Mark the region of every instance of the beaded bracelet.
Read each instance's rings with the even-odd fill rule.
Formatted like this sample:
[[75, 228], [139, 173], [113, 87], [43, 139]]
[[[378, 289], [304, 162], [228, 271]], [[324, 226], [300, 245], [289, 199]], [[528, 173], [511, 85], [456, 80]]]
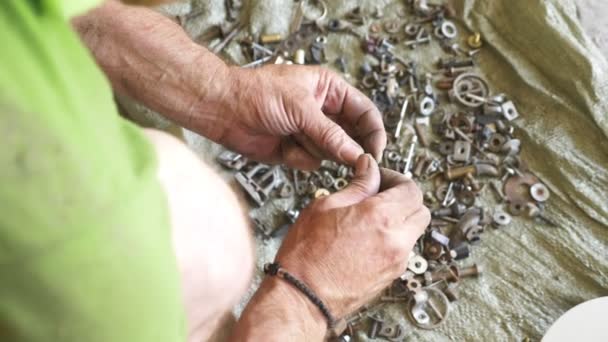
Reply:
[[319, 298], [308, 286], [282, 268], [278, 262], [264, 264], [264, 273], [271, 276], [278, 276], [286, 281], [295, 287], [303, 293], [314, 305], [318, 307], [327, 320], [328, 326], [330, 329], [334, 327], [336, 321], [325, 304]]

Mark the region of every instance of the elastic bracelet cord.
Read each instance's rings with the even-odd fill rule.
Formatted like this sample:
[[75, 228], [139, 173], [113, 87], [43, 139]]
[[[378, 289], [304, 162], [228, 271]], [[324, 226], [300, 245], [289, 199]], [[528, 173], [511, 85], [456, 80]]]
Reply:
[[333, 328], [336, 323], [336, 321], [325, 304], [322, 301], [308, 286], [282, 268], [278, 262], [273, 263], [269, 263], [265, 264], [264, 269], [264, 273], [271, 276], [278, 276], [286, 281], [291, 284], [299, 290], [316, 306], [317, 306], [325, 317], [327, 321], [329, 329]]

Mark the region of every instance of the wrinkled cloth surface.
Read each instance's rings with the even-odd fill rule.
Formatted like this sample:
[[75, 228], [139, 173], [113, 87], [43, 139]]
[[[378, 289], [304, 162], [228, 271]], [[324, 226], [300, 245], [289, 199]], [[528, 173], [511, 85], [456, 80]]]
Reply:
[[[403, 304], [385, 305], [384, 310], [388, 321], [406, 325], [408, 339], [420, 341], [464, 340], [471, 341], [516, 341], [527, 337], [537, 341], [558, 317], [574, 306], [590, 299], [608, 295], [608, 138], [608, 64], [593, 41], [586, 35], [578, 19], [575, 2], [571, 0], [511, 0], [507, 1], [459, 0], [453, 2], [457, 10], [462, 38], [475, 31], [482, 32], [485, 44], [478, 58], [481, 73], [485, 75], [494, 94], [505, 93], [516, 103], [521, 116], [516, 122], [516, 137], [522, 140], [523, 156], [532, 171], [546, 183], [552, 192], [546, 214], [558, 227], [547, 226], [525, 219], [516, 219], [508, 228], [487, 231], [482, 237], [482, 243], [473, 248], [471, 259], [484, 265], [485, 273], [477, 279], [463, 281], [460, 287], [461, 299], [453, 305], [447, 321], [436, 330], [426, 331], [413, 327], [407, 320]], [[250, 33], [287, 33], [292, 12], [292, 2], [276, 0], [245, 0], [242, 16]], [[167, 6], [162, 9], [167, 14], [184, 16], [184, 28], [194, 37], [224, 20], [224, 0], [214, 0]], [[327, 53], [330, 63], [341, 54], [348, 59], [353, 74], [364, 58], [357, 39], [350, 35], [330, 34]], [[396, 17], [403, 1], [349, 1], [331, 1], [328, 18], [339, 17], [356, 6], [371, 12], [381, 7], [385, 19]], [[249, 294], [253, 293], [261, 278], [261, 266], [272, 259], [281, 241], [257, 236], [258, 272]], [[185, 129], [182, 136], [202, 158], [211, 162], [220, 147]], [[172, 127], [167, 121], [123, 97], [121, 103], [134, 117], [162, 128]], [[401, 55], [414, 60], [427, 60], [426, 67], [431, 70], [430, 63], [443, 54], [437, 45], [412, 51], [403, 49]], [[236, 43], [227, 47], [225, 57], [235, 62], [245, 63]], [[359, 340], [366, 340], [367, 326], [359, 326]], [[241, 312], [246, 300], [234, 311]], [[231, 175], [217, 168], [231, 180]]]

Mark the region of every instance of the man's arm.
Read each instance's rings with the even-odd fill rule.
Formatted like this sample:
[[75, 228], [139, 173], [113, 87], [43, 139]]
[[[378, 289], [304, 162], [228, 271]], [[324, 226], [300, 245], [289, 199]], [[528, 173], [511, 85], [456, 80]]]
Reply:
[[324, 68], [303, 66], [273, 65], [252, 70], [228, 66], [205, 48], [194, 43], [176, 23], [149, 9], [124, 5], [110, 0], [99, 8], [75, 20], [73, 24], [111, 81], [116, 91], [131, 97], [179, 124], [252, 159], [268, 163], [281, 163], [301, 169], [317, 169], [322, 159], [330, 159], [353, 166], [359, 155], [366, 151], [379, 159], [386, 144], [386, 135], [380, 113], [371, 100], [334, 73]]
[[[302, 213], [283, 241], [275, 259], [288, 272], [307, 285], [323, 302], [335, 318], [343, 318], [352, 313], [375, 297], [405, 271], [409, 254], [417, 239], [424, 231], [430, 220], [430, 213], [422, 204], [422, 193], [413, 182], [401, 174], [386, 170], [379, 171], [378, 166], [368, 154], [358, 158], [355, 177], [347, 188], [335, 194], [314, 200]], [[321, 341], [327, 330], [327, 322], [319, 309], [297, 289], [282, 278], [267, 276], [241, 316], [233, 337], [233, 341]]]
[[110, 81], [115, 91], [133, 98], [181, 125], [197, 131], [213, 140], [219, 139], [226, 124], [218, 122], [224, 117], [216, 115], [218, 107], [224, 106], [231, 86], [228, 67], [224, 62], [212, 53], [193, 42], [177, 24], [160, 14], [147, 8], [124, 5], [114, 0], [110, 0], [85, 15], [74, 19], [73, 25]]

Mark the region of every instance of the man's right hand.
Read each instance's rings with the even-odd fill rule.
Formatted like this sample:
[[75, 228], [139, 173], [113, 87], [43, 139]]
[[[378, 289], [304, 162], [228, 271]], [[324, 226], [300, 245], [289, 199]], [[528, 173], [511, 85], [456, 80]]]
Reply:
[[[287, 271], [308, 285], [327, 306], [334, 317], [343, 317], [353, 312], [369, 301], [405, 271], [409, 254], [417, 240], [430, 222], [430, 212], [422, 203], [422, 194], [413, 181], [398, 173], [387, 170], [380, 170], [371, 155], [363, 155], [357, 160], [355, 177], [349, 186], [341, 192], [316, 200], [302, 212], [298, 220], [288, 233], [275, 259]], [[237, 330], [237, 336], [252, 340], [257, 338], [275, 340], [277, 331], [263, 333], [266, 326], [283, 326], [292, 340], [299, 340], [293, 331], [302, 331], [300, 337], [305, 340], [314, 340], [313, 336], [323, 336], [324, 320], [319, 310], [291, 285], [275, 277], [267, 277], [243, 314]]]

